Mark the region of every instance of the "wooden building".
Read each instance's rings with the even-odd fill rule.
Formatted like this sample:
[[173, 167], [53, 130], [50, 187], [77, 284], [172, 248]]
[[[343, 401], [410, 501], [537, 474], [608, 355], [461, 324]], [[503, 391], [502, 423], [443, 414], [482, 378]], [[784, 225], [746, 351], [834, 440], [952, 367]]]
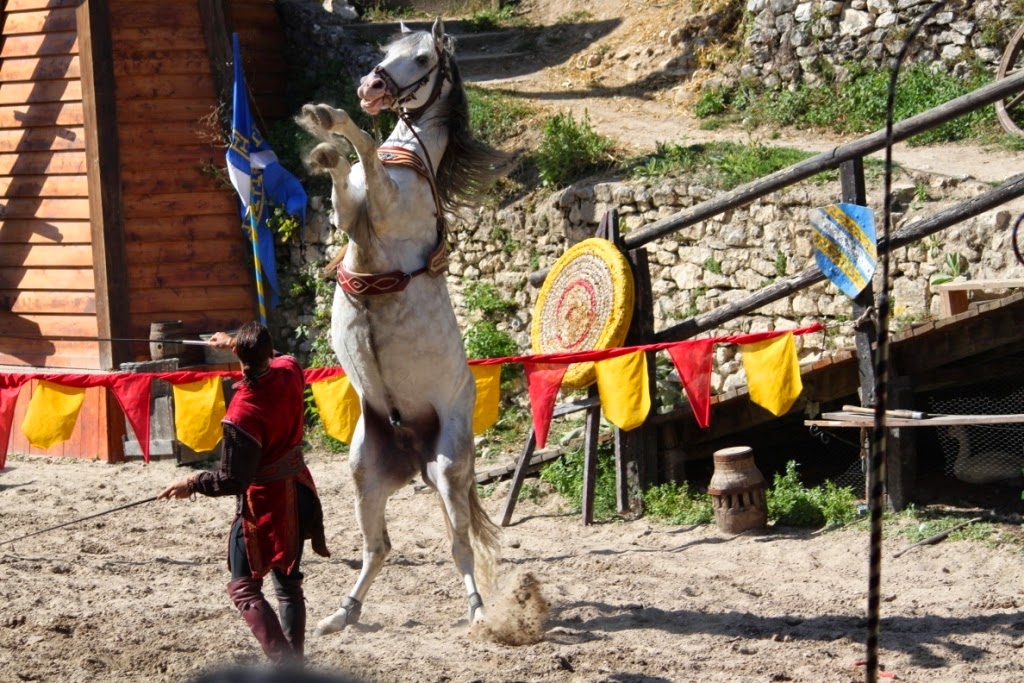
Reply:
[[[37, 369], [101, 371], [148, 358], [148, 344], [100, 341], [111, 338], [148, 339], [152, 322], [180, 319], [189, 335], [231, 328], [257, 317], [251, 249], [241, 229], [236, 194], [223, 180], [225, 133], [220, 123], [230, 120], [231, 65], [230, 33], [238, 31], [258, 124], [284, 116], [284, 38], [274, 0], [8, 0], [3, 4], [0, 55], [0, 370]], [[61, 455], [118, 459], [124, 419], [112, 398], [90, 389], [78, 428], [83, 436], [64, 443]], [[16, 428], [10, 451], [29, 452]], [[26, 403], [32, 387], [25, 387], [20, 402]]]

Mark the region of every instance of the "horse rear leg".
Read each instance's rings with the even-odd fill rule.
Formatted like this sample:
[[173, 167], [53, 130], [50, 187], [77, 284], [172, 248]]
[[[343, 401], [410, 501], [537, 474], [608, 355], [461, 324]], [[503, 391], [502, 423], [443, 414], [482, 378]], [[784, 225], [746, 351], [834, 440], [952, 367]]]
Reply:
[[472, 465], [473, 452], [471, 442], [461, 451], [468, 454], [455, 461], [440, 454], [433, 470], [435, 485], [440, 496], [452, 540], [452, 554], [458, 571], [463, 579], [469, 604], [469, 620], [472, 624], [484, 617], [483, 602], [479, 593], [479, 587], [492, 588], [498, 552], [498, 531], [480, 503]]
[[362, 568], [356, 583], [338, 611], [318, 623], [314, 635], [321, 636], [336, 632], [358, 621], [364, 599], [372, 583], [380, 571], [391, 549], [391, 545], [385, 522], [385, 507], [390, 496], [401, 485], [388, 488], [388, 480], [380, 478], [372, 484], [366, 481], [366, 476], [355, 476], [356, 486], [356, 517], [364, 539]]

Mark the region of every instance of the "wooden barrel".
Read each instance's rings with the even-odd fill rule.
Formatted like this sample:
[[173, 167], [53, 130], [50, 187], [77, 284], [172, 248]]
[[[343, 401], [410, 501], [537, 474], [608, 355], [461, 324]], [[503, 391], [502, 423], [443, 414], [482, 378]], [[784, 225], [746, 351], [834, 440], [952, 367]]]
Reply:
[[173, 358], [181, 359], [185, 352], [185, 345], [180, 343], [169, 343], [162, 340], [181, 340], [184, 336], [183, 321], [158, 321], [150, 324], [150, 352], [152, 360], [161, 360]]
[[713, 455], [715, 469], [708, 490], [712, 498], [716, 524], [723, 532], [735, 534], [749, 529], [763, 528], [767, 525], [766, 481], [754, 463], [751, 447], [739, 446], [718, 450]]

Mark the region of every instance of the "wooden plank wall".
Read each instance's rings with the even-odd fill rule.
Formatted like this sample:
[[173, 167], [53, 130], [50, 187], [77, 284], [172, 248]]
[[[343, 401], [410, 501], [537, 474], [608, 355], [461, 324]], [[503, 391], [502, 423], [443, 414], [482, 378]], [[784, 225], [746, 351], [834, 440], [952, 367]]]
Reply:
[[76, 17], [77, 0], [7, 0], [2, 15], [2, 46], [0, 50], [0, 269], [0, 364], [79, 368], [99, 368], [99, 349], [96, 341], [47, 341], [39, 338], [48, 336], [97, 337], [95, 283], [87, 185], [82, 90]]
[[[197, 1], [168, 3], [160, 0], [109, 0], [121, 162], [123, 213], [129, 296], [129, 325], [131, 337], [149, 338], [151, 322], [180, 319], [190, 335], [234, 328], [256, 316], [254, 287], [251, 272], [251, 252], [241, 230], [234, 190], [210, 175], [211, 170], [225, 168], [225, 140], [216, 116], [218, 102]], [[141, 343], [132, 346], [132, 356], [140, 360], [148, 359], [148, 345]]]
[[[129, 336], [148, 339], [150, 322], [182, 319], [190, 334], [232, 328], [256, 316], [250, 249], [241, 232], [234, 191], [211, 177], [209, 170], [224, 167], [224, 138], [214, 114], [218, 101], [196, 0], [169, 3], [158, 0], [110, 0], [106, 4], [112, 47], [127, 289], [106, 294], [128, 300]], [[101, 350], [95, 341], [38, 341], [39, 336], [97, 337], [98, 331], [94, 237], [99, 222], [90, 215], [82, 73], [85, 41], [78, 33], [81, 0], [7, 0], [0, 17], [0, 364], [101, 369]], [[218, 0], [233, 21], [227, 28], [239, 31], [256, 120], [263, 130], [285, 116], [284, 39], [273, 0]], [[112, 395], [101, 389], [88, 389], [73, 438], [44, 452], [29, 445], [19, 429], [36, 382], [24, 386], [16, 410], [9, 451], [116, 461], [122, 459], [123, 416]], [[132, 359], [147, 360], [148, 344], [131, 345]], [[110, 121], [97, 121], [101, 135]]]

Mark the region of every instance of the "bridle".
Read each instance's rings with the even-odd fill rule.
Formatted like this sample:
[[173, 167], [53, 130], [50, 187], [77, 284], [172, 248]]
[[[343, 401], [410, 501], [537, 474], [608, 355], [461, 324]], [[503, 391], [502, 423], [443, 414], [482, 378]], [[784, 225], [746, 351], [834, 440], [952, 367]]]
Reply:
[[[386, 92], [392, 101], [390, 109], [397, 110], [397, 115], [406, 125], [419, 144], [425, 161], [414, 152], [399, 146], [386, 145], [378, 148], [377, 156], [383, 164], [404, 166], [412, 169], [428, 181], [434, 201], [436, 217], [437, 244], [423, 267], [411, 272], [396, 271], [374, 274], [353, 273], [345, 268], [342, 259], [345, 249], [335, 258], [339, 286], [347, 293], [360, 296], [388, 294], [402, 292], [413, 278], [422, 274], [436, 276], [444, 274], [448, 267], [446, 235], [447, 231], [446, 219], [434, 169], [428, 150], [412, 124], [425, 111], [439, 98], [445, 79], [450, 80], [450, 70], [447, 57], [442, 47], [437, 47], [437, 62], [418, 80], [408, 85], [400, 87], [389, 73], [378, 64], [371, 72], [384, 82]], [[434, 71], [439, 71], [430, 95], [424, 104], [414, 109], [402, 109], [402, 104], [412, 99], [427, 82]], [[376, 131], [377, 120], [374, 116], [374, 126]]]
[[[436, 46], [437, 62], [419, 79], [404, 86], [399, 86], [393, 77], [386, 69], [379, 65], [375, 66], [371, 73], [382, 80], [385, 86], [385, 91], [391, 100], [391, 109], [396, 110], [406, 118], [414, 120], [435, 102], [440, 95], [445, 80], [450, 80], [450, 71], [447, 57], [443, 46]], [[414, 109], [403, 108], [404, 104], [414, 98], [420, 89], [428, 83], [435, 70], [439, 72], [427, 101], [422, 105]]]

